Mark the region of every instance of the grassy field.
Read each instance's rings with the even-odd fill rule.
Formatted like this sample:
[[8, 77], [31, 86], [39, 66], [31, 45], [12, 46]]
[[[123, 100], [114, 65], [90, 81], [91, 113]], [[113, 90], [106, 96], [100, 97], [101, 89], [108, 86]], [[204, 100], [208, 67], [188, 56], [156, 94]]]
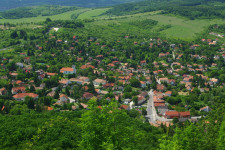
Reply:
[[166, 37], [180, 39], [189, 41], [193, 40], [197, 33], [200, 33], [204, 31], [209, 25], [214, 24], [220, 24], [224, 23], [224, 20], [220, 19], [207, 19], [189, 20], [184, 18], [172, 16], [159, 15], [158, 12], [154, 12], [150, 13], [145, 13], [133, 15], [131, 15], [123, 17], [112, 17], [110, 21], [109, 17], [107, 20], [99, 20], [91, 24], [94, 24], [103, 27], [109, 26], [113, 26], [117, 30], [124, 28], [128, 31], [129, 30], [133, 30], [132, 27], [126, 26], [125, 27], [124, 23], [134, 21], [138, 21], [146, 19], [151, 19], [155, 20], [159, 22], [159, 24], [151, 30], [152, 32], [156, 31], [161, 27], [167, 25], [171, 25], [171, 28], [166, 29], [160, 32], [160, 34]]
[[78, 16], [78, 19], [87, 19], [98, 18], [102, 18], [105, 16], [99, 16], [111, 8], [103, 8], [101, 9], [94, 9], [87, 11], [83, 13]]
[[33, 22], [33, 23], [37, 22], [44, 21], [47, 19], [45, 18], [49, 18], [53, 20], [69, 20], [71, 19], [71, 15], [74, 14], [79, 14], [93, 9], [87, 8], [83, 8], [85, 9], [80, 9], [72, 11], [71, 11], [64, 13], [56, 15], [50, 16], [41, 16], [29, 18], [17, 19], [0, 19], [0, 23], [10, 23], [14, 24], [21, 23], [29, 23]]
[[[72, 14], [79, 14], [78, 19], [95, 19], [95, 22], [86, 23], [86, 28], [89, 30], [96, 30], [96, 35], [101, 33], [105, 33], [105, 35], [116, 36], [128, 34], [142, 34], [146, 35], [158, 32], [158, 29], [166, 25], [171, 25], [171, 27], [167, 29], [160, 31], [161, 36], [164, 36], [169, 38], [173, 38], [191, 41], [194, 40], [196, 34], [203, 32], [205, 28], [206, 28], [211, 24], [219, 24], [224, 23], [224, 20], [214, 19], [203, 19], [189, 20], [185, 18], [173, 16], [160, 15], [159, 13], [160, 11], [144, 13], [124, 16], [112, 17], [100, 14], [106, 12], [109, 8], [101, 8], [97, 9], [83, 8], [85, 9], [80, 9], [63, 13], [58, 15], [48, 16], [40, 16], [32, 18], [16, 19], [0, 19], [0, 23], [6, 23], [4, 22], [13, 23], [25, 23], [25, 27], [28, 26], [26, 23], [44, 21], [48, 17], [55, 21], [60, 19], [65, 20], [70, 20]], [[133, 22], [137, 22], [141, 20], [145, 20], [146, 19], [151, 19], [155, 20], [159, 22], [157, 26], [152, 28], [148, 30], [133, 26], [128, 23]]]
[[200, 33], [207, 27], [212, 24], [219, 24], [224, 23], [224, 20], [216, 19], [203, 19], [193, 20], [189, 20], [182, 18], [169, 16], [157, 15], [153, 15], [155, 16], [150, 16], [151, 19], [159, 21], [159, 22], [162, 26], [163, 23], [164, 25], [168, 24], [172, 25], [172, 27], [168, 29], [161, 32], [161, 33], [166, 35], [167, 37], [174, 38], [178, 38], [186, 40], [192, 40], [196, 33]]

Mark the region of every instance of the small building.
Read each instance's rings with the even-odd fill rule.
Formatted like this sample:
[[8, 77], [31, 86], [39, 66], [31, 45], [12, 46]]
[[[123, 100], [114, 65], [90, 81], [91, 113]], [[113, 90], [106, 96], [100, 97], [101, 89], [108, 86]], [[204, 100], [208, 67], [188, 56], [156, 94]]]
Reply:
[[69, 102], [69, 98], [64, 94], [61, 94], [59, 98], [59, 102], [62, 103], [68, 103]]
[[60, 72], [64, 74], [76, 74], [76, 69], [74, 64], [72, 67], [73, 68], [64, 68], [60, 69]]
[[172, 95], [172, 91], [166, 91], [164, 95], [165, 96], [171, 97], [170, 96]]
[[205, 107], [200, 108], [200, 111], [203, 111], [208, 112], [212, 110], [209, 106], [205, 106]]
[[147, 100], [143, 97], [145, 96], [139, 96], [138, 99], [138, 105], [144, 104], [143, 103]]
[[11, 91], [12, 93], [12, 94], [25, 93], [26, 91], [25, 92], [25, 87], [13, 87]]
[[165, 112], [165, 117], [168, 119], [179, 118], [180, 117], [179, 112], [175, 111], [169, 111]]
[[105, 85], [107, 83], [106, 80], [100, 79], [95, 79], [93, 82], [93, 83], [95, 86], [99, 86], [101, 83], [101, 85]]
[[146, 82], [142, 81], [140, 81], [141, 88], [145, 88], [146, 86]]
[[83, 98], [87, 100], [90, 99], [94, 96], [92, 93], [86, 92], [83, 94]]
[[121, 105], [120, 108], [121, 109], [129, 110], [129, 106], [127, 105]]
[[7, 94], [7, 90], [5, 88], [1, 88], [0, 91], [0, 95], [4, 95]]
[[24, 101], [26, 99], [24, 98], [28, 96], [31, 97], [36, 100], [36, 98], [37, 100], [39, 96], [37, 94], [33, 93], [20, 93], [15, 95], [12, 97], [16, 100], [20, 101]]
[[165, 113], [165, 117], [168, 119], [178, 118], [179, 120], [179, 118], [183, 119], [186, 118], [190, 118], [190, 112], [188, 111], [184, 112], [170, 111], [166, 111]]

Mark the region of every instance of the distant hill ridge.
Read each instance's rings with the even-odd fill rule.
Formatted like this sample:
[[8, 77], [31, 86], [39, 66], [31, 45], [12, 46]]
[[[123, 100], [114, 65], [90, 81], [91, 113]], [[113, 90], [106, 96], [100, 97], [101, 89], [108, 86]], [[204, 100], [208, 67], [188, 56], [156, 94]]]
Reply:
[[71, 6], [88, 7], [101, 7], [110, 6], [118, 4], [126, 3], [131, 2], [138, 2], [143, 0], [1, 0], [0, 11], [8, 10], [14, 8], [28, 6], [48, 5], [54, 5]]

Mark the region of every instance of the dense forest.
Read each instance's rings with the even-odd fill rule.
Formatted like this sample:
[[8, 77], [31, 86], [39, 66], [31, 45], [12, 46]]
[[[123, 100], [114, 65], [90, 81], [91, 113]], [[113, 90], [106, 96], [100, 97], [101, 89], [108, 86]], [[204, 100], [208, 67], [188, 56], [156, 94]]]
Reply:
[[122, 110], [118, 110], [115, 102], [101, 109], [98, 108], [94, 99], [89, 101], [89, 110], [82, 110], [82, 109], [70, 112], [40, 112], [33, 110], [29, 110], [26, 106], [26, 104], [16, 104], [10, 103], [12, 108], [10, 111], [10, 116], [0, 114], [0, 121], [1, 123], [0, 128], [2, 132], [0, 134], [0, 148], [3, 149], [76, 149], [147, 149], [155, 149], [159, 148], [158, 140], [162, 133], [162, 130], [158, 129], [140, 121], [135, 118], [141, 115], [136, 111], [129, 112]]

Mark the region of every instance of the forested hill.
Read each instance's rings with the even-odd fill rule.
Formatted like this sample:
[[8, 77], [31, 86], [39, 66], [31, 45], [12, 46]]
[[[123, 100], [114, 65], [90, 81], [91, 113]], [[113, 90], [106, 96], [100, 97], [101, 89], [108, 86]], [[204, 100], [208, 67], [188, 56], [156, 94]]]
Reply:
[[119, 16], [120, 15], [125, 15], [139, 13], [161, 10], [163, 14], [171, 14], [178, 15], [190, 18], [190, 19], [201, 18], [225, 18], [225, 5], [224, 0], [145, 0], [145, 1], [134, 3], [120, 4], [122, 5], [113, 6], [113, 9], [110, 9], [107, 13], [107, 14]]
[[141, 0], [1, 0], [0, 11], [6, 10], [18, 7], [30, 6], [45, 5], [55, 5], [72, 6], [89, 7], [101, 7], [114, 5], [124, 3], [130, 2], [134, 2], [143, 1]]

